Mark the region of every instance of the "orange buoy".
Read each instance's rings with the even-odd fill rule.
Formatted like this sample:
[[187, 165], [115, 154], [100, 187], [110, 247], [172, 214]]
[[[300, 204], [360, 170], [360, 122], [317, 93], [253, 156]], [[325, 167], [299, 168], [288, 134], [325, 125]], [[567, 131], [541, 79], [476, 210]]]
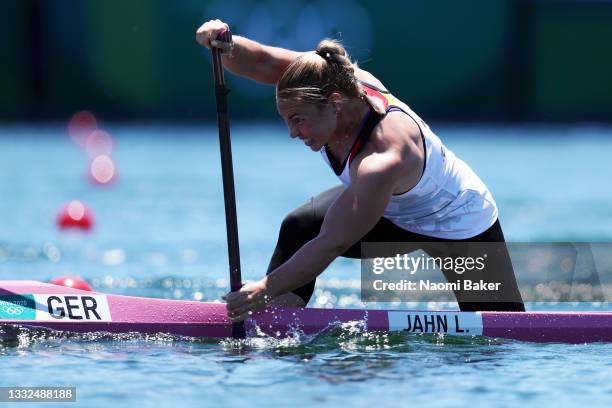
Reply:
[[90, 230], [93, 225], [93, 212], [81, 202], [75, 200], [65, 205], [60, 211], [57, 218], [57, 223], [60, 229], [75, 228], [85, 230]]
[[63, 276], [52, 279], [50, 282], [52, 284], [64, 286], [81, 290], [92, 291], [91, 287], [87, 281], [81, 278], [73, 276]]

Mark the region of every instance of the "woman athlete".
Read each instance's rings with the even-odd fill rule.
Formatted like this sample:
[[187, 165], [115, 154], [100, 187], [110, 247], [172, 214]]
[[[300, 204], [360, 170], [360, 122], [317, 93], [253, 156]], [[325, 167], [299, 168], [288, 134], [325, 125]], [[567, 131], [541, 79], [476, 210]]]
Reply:
[[[314, 52], [299, 52], [263, 45], [243, 37], [233, 36], [233, 45], [216, 41], [217, 35], [230, 27], [220, 20], [210, 20], [196, 31], [196, 40], [201, 46], [222, 48], [224, 66], [232, 72], [259, 82], [276, 86], [277, 110], [287, 125], [292, 138], [298, 138], [313, 151], [319, 151], [343, 184], [317, 195], [289, 214], [282, 223], [277, 244], [265, 277], [225, 296], [229, 318], [236, 323], [267, 304], [304, 307], [312, 296], [316, 278], [338, 256], [361, 258], [361, 242], [402, 242], [409, 251], [423, 249], [431, 256], [464, 255], [469, 252], [468, 242], [498, 242], [497, 249], [488, 255], [486, 280], [501, 283], [499, 291], [478, 293], [477, 298], [455, 291], [461, 310], [523, 311], [524, 307], [504, 241], [496, 204], [489, 190], [468, 165], [455, 156], [409, 107], [394, 97], [376, 77], [351, 62], [344, 48], [334, 40], [322, 40]], [[451, 282], [461, 279], [486, 276], [459, 274], [443, 268], [446, 279]]]

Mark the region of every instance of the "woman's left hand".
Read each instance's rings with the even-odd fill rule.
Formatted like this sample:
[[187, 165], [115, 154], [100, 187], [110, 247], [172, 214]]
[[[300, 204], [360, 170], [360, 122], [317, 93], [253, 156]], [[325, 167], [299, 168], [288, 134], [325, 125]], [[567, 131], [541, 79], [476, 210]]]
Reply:
[[264, 281], [260, 280], [252, 283], [245, 284], [239, 291], [231, 292], [222, 297], [227, 303], [228, 316], [232, 322], [241, 322], [250, 316], [251, 312], [261, 309], [271, 300], [270, 296], [266, 294], [266, 286]]

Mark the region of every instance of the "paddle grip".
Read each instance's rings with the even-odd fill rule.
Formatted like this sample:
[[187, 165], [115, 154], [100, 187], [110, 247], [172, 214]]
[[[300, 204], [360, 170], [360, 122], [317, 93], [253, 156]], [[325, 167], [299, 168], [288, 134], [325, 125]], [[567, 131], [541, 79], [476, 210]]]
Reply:
[[217, 35], [216, 40], [228, 43], [232, 43], [232, 34], [230, 30], [228, 29], [223, 31], [222, 31]]

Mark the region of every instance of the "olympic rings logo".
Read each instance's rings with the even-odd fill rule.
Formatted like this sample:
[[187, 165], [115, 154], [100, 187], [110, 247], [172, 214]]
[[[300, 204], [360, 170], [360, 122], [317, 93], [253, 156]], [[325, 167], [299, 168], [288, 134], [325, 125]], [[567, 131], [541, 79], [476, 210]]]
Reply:
[[20, 306], [12, 304], [9, 305], [6, 304], [2, 305], [0, 309], [5, 313], [9, 315], [19, 315], [23, 314], [24, 310], [24, 308]]

